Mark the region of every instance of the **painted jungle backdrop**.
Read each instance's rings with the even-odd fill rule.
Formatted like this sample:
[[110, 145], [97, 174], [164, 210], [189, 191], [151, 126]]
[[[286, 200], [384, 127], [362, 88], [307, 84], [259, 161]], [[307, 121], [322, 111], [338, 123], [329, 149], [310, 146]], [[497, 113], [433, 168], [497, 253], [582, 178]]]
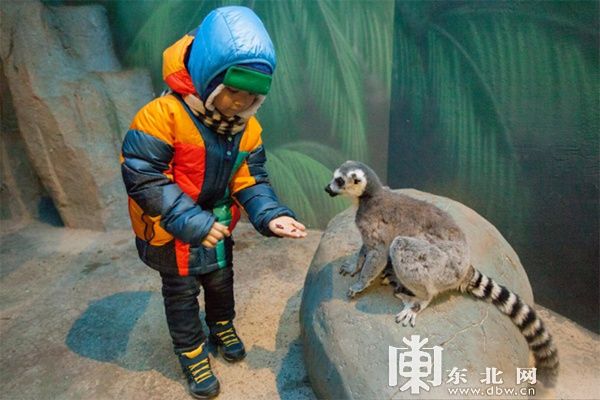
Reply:
[[[253, 8], [263, 20], [277, 47], [278, 65], [271, 94], [259, 114], [268, 151], [268, 170], [279, 194], [309, 226], [324, 228], [331, 217], [349, 205], [342, 200], [333, 201], [322, 191], [332, 171], [342, 160], [357, 159], [370, 163], [391, 187], [411, 187], [460, 200], [491, 221], [515, 248], [529, 275], [538, 302], [598, 332], [599, 277], [598, 273], [599, 117], [598, 2], [592, 1], [306, 1], [292, 0], [268, 1], [108, 0], [85, 3], [102, 3], [107, 9], [119, 57], [126, 66], [149, 68], [157, 94], [165, 87], [161, 80], [161, 50], [198, 25], [204, 16], [216, 6], [239, 4]], [[64, 1], [47, 1], [51, 4], [70, 4]]]

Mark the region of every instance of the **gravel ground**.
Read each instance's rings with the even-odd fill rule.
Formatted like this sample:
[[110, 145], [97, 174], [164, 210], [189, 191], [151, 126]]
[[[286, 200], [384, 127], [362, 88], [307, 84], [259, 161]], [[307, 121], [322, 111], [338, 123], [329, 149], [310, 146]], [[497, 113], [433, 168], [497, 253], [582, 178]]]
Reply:
[[[55, 227], [39, 223], [3, 226], [0, 236], [0, 399], [188, 399], [184, 379], [172, 350], [164, 316], [158, 274], [145, 266], [138, 260], [130, 231], [96, 232]], [[310, 231], [307, 239], [296, 241], [261, 237], [249, 224], [241, 223], [235, 232], [235, 256], [236, 326], [248, 349], [248, 357], [239, 364], [228, 364], [218, 356], [213, 358], [214, 370], [221, 382], [221, 399], [314, 399], [302, 361], [302, 345], [299, 338], [298, 313], [305, 274], [321, 237], [321, 231]], [[600, 352], [598, 336], [547, 310], [540, 310], [555, 338], [561, 352], [562, 378], [555, 395], [560, 398], [600, 398]]]

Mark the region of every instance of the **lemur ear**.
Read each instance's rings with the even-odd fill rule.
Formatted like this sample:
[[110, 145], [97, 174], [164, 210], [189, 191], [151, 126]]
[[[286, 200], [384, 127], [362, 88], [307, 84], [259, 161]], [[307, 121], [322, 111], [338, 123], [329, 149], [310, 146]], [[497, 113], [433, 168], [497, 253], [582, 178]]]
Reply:
[[357, 178], [354, 178], [354, 184], [357, 184], [361, 182], [361, 180]]

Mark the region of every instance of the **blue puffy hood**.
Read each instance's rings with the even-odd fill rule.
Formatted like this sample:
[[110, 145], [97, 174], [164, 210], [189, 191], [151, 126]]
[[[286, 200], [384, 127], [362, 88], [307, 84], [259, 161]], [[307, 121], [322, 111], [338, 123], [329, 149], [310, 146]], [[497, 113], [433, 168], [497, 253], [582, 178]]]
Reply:
[[274, 46], [262, 22], [251, 9], [239, 6], [230, 6], [215, 9], [207, 15], [198, 28], [192, 46], [187, 64], [187, 68], [196, 91], [200, 94], [205, 92], [211, 80], [233, 65], [246, 64], [263, 64], [273, 73], [276, 65], [276, 60]]

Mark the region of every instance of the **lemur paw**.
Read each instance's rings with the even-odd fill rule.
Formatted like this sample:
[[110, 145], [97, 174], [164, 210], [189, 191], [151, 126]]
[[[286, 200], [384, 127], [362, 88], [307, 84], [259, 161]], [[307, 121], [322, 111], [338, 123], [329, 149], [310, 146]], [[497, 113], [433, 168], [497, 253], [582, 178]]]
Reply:
[[348, 298], [354, 298], [358, 293], [362, 292], [365, 288], [363, 284], [359, 282], [358, 282], [354, 284], [348, 289], [348, 290], [347, 294]]
[[407, 326], [410, 322], [410, 324], [413, 328], [415, 326], [417, 313], [417, 312], [413, 311], [410, 307], [405, 307], [401, 312], [397, 314], [395, 319], [396, 323], [402, 323], [403, 326]]
[[351, 275], [349, 276], [354, 276], [355, 273], [354, 272], [355, 269], [351, 262], [346, 262], [342, 264], [339, 270], [339, 272], [342, 276]]

